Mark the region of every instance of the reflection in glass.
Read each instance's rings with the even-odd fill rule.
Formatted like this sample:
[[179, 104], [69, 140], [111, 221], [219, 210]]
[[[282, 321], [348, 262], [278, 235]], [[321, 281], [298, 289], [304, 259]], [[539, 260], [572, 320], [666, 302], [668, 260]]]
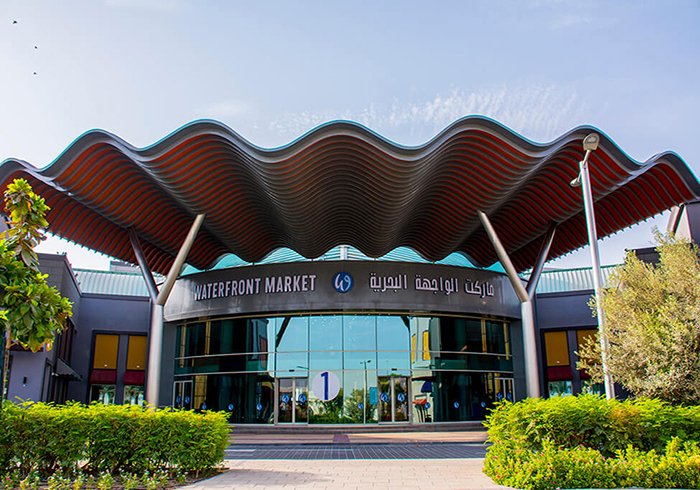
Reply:
[[144, 402], [144, 387], [140, 385], [125, 385], [124, 392], [123, 403], [133, 405], [143, 406]]
[[388, 316], [377, 316], [377, 368], [381, 375], [410, 375], [410, 330], [408, 317]]
[[91, 401], [97, 401], [100, 403], [107, 405], [115, 403], [115, 399], [116, 385], [93, 385], [91, 388]]
[[[496, 401], [513, 397], [513, 359], [510, 350], [507, 322], [492, 319], [441, 317], [414, 317], [394, 315], [319, 315], [313, 316], [220, 319], [186, 323], [177, 330], [173, 407], [226, 410], [232, 423], [348, 423], [407, 422], [420, 423], [481, 420]], [[310, 380], [323, 371], [333, 372], [340, 379], [340, 391], [335, 399], [320, 401], [309, 388]], [[115, 393], [107, 391], [101, 397], [97, 385], [92, 392], [92, 398], [113, 401]], [[550, 386], [553, 392], [566, 392], [569, 387]], [[125, 400], [132, 400], [131, 392], [125, 391]]]
[[316, 316], [309, 318], [309, 343], [310, 349], [309, 368], [313, 370], [322, 370], [337, 371], [342, 370], [343, 332], [343, 316]]

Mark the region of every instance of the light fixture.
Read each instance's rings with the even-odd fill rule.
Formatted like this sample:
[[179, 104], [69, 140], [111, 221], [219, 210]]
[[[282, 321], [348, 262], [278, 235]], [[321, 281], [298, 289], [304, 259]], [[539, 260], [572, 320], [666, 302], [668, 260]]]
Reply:
[[579, 175], [569, 183], [573, 187], [581, 187], [587, 231], [591, 255], [593, 279], [597, 313], [598, 328], [601, 347], [601, 357], [606, 398], [610, 399], [615, 398], [614, 384], [611, 376], [607, 368], [608, 342], [604, 335], [605, 316], [600, 303], [603, 284], [600, 260], [592, 191], [588, 166], [589, 156], [599, 147], [600, 137], [597, 133], [590, 133], [583, 140], [582, 146], [585, 153], [583, 160], [579, 164]]

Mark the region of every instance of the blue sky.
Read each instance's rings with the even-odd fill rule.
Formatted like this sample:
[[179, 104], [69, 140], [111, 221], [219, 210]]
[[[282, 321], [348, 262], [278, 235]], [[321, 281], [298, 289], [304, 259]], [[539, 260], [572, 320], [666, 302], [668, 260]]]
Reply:
[[[674, 149], [700, 174], [700, 145], [697, 119], [700, 112], [700, 1], [638, 2], [588, 2], [556, 0], [489, 2], [388, 1], [342, 2], [316, 1], [262, 2], [154, 0], [28, 1], [3, 0], [0, 6], [0, 160], [15, 156], [40, 167], [50, 163], [75, 137], [92, 128], [107, 129], [137, 146], [147, 146], [188, 121], [206, 117], [220, 120], [257, 145], [271, 147], [287, 143], [318, 124], [337, 118], [357, 120], [400, 144], [419, 145], [459, 117], [479, 113], [496, 119], [529, 138], [543, 143], [580, 124], [592, 124], [604, 131], [634, 158], [642, 161], [663, 150]], [[602, 242], [603, 263], [620, 262], [624, 248], [651, 245], [650, 223]], [[108, 263], [51, 240], [41, 250], [67, 250], [74, 266], [103, 267]], [[586, 266], [590, 262], [586, 250], [553, 263], [557, 266]], [[653, 222], [664, 228], [665, 216]]]

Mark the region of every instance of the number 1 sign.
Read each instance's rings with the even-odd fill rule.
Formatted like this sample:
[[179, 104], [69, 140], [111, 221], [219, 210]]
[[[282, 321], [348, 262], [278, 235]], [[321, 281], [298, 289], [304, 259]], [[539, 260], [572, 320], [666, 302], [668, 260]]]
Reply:
[[324, 401], [333, 400], [338, 395], [340, 388], [340, 381], [338, 377], [334, 372], [324, 371], [315, 376], [312, 381], [311, 387], [314, 394], [319, 400]]

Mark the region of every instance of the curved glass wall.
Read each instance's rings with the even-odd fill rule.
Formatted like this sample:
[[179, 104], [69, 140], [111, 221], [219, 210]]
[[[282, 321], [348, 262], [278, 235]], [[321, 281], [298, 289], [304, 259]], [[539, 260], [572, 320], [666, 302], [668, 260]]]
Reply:
[[424, 317], [393, 315], [310, 315], [257, 318], [236, 318], [186, 322], [178, 326], [173, 405], [179, 407], [228, 411], [233, 423], [418, 423], [481, 420], [494, 401], [512, 399], [513, 387], [512, 377], [513, 367], [507, 322], [495, 319], [439, 316]]

